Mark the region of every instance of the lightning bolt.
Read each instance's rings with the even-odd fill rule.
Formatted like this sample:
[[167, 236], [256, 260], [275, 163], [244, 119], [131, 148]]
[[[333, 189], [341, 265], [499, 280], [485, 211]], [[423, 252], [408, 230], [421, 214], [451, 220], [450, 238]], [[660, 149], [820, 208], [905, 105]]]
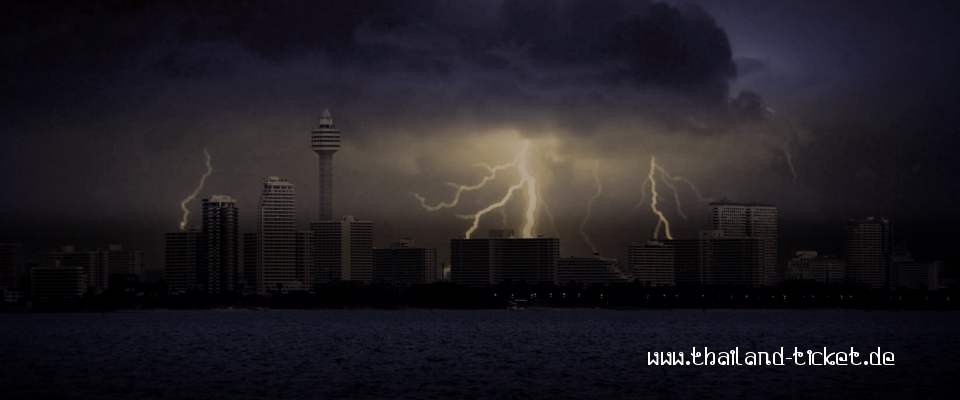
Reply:
[[637, 210], [643, 207], [646, 201], [648, 194], [648, 190], [649, 182], [646, 178], [642, 183], [641, 188], [640, 199], [635, 205], [633, 210]]
[[798, 179], [797, 173], [794, 165], [790, 147], [790, 139], [786, 139], [781, 148], [784, 155], [789, 169], [793, 179], [793, 182], [796, 183]]
[[[797, 171], [796, 171], [791, 151], [791, 145], [792, 137], [785, 137], [783, 143], [780, 147], [792, 177], [794, 183], [796, 183], [798, 179]], [[798, 129], [796, 125], [790, 120], [786, 118], [779, 118], [776, 110], [770, 107], [766, 107], [765, 111], [766, 111], [769, 118], [775, 121], [779, 121], [786, 126], [792, 136], [796, 137]]]
[[435, 204], [434, 205], [428, 204], [426, 198], [417, 193], [411, 193], [420, 203], [421, 207], [428, 211], [434, 212], [442, 209], [455, 207], [459, 204], [461, 196], [465, 192], [473, 191], [481, 189], [486, 186], [489, 182], [495, 180], [498, 172], [512, 167], [516, 166], [516, 161], [509, 163], [491, 167], [485, 164], [478, 164], [478, 166], [485, 168], [488, 173], [477, 183], [473, 185], [465, 185], [449, 182], [448, 185], [454, 187], [456, 190], [452, 199], [448, 201]]
[[542, 209], [547, 218], [550, 223], [552, 231], [555, 237], [559, 237], [559, 232], [557, 228], [553, 214], [548, 204], [545, 200], [543, 196], [539, 196], [540, 198], [540, 203], [543, 207]]
[[657, 224], [653, 232], [653, 239], [658, 239], [661, 226], [668, 240], [672, 240], [673, 239], [670, 227], [669, 221], [663, 213], [657, 208], [659, 196], [657, 188], [655, 173], [657, 170], [657, 165], [655, 160], [655, 156], [651, 156], [650, 167], [647, 179], [649, 183], [650, 193], [650, 209], [658, 218]]
[[[681, 202], [678, 189], [674, 182], [678, 182], [687, 185], [696, 196], [698, 201], [702, 203], [708, 202], [711, 200], [704, 198], [697, 187], [689, 180], [682, 176], [676, 176], [672, 175], [664, 168], [658, 164], [655, 167], [659, 173], [662, 182], [672, 191], [675, 202], [677, 213], [685, 220], [688, 218], [684, 211]], [[642, 201], [645, 196], [642, 196], [641, 202]]]
[[530, 172], [528, 162], [528, 155], [529, 141], [525, 141], [521, 153], [521, 159], [518, 167], [518, 171], [521, 177], [521, 183], [526, 183], [527, 195], [527, 203], [525, 213], [525, 219], [522, 231], [522, 237], [527, 238], [533, 238], [536, 225], [537, 208], [539, 204], [539, 194], [536, 177]]
[[666, 177], [666, 172], [658, 167], [662, 183], [670, 189], [673, 195], [674, 200], [677, 213], [685, 220], [687, 219], [687, 216], [683, 209], [679, 194], [677, 187], [673, 184], [671, 180]]
[[504, 206], [508, 203], [515, 192], [521, 189], [527, 184], [522, 180], [514, 185], [510, 186], [506, 194], [498, 201], [484, 208], [473, 214], [460, 216], [461, 218], [470, 219], [472, 220], [472, 224], [465, 233], [465, 238], [470, 239], [475, 231], [478, 229], [480, 219], [486, 214]]
[[583, 240], [591, 249], [591, 254], [597, 254], [598, 252], [596, 247], [592, 240], [586, 231], [586, 226], [592, 216], [592, 212], [593, 206], [596, 200], [599, 199], [603, 192], [603, 188], [599, 173], [600, 167], [600, 161], [597, 159], [593, 169], [593, 177], [596, 189], [595, 193], [590, 198], [587, 203], [585, 215], [581, 221], [579, 228], [580, 235]]
[[506, 193], [497, 201], [472, 214], [461, 214], [455, 215], [459, 218], [473, 221], [463, 236], [469, 240], [478, 228], [481, 218], [485, 215], [496, 210], [501, 210], [501, 217], [506, 223], [506, 213], [502, 209], [512, 198], [517, 191], [525, 190], [527, 200], [524, 211], [524, 222], [521, 232], [522, 237], [527, 238], [534, 237], [538, 207], [542, 202], [539, 193], [536, 176], [531, 172], [529, 164], [530, 142], [524, 141], [519, 151], [512, 162], [492, 167], [486, 166], [488, 173], [479, 183], [472, 185], [450, 184], [457, 188], [452, 200], [431, 205], [427, 203], [425, 198], [415, 193], [413, 194], [420, 202], [422, 207], [428, 211], [437, 211], [444, 208], [452, 208], [458, 206], [462, 193], [481, 189], [489, 182], [495, 179], [497, 172], [510, 168], [516, 168], [520, 180], [509, 187]]
[[197, 197], [199, 193], [204, 187], [206, 179], [212, 174], [213, 170], [211, 163], [211, 157], [206, 148], [202, 149], [205, 157], [206, 172], [202, 176], [196, 188], [185, 198], [181, 201], [180, 206], [182, 212], [182, 216], [179, 225], [181, 231], [186, 230], [190, 211], [187, 205]]

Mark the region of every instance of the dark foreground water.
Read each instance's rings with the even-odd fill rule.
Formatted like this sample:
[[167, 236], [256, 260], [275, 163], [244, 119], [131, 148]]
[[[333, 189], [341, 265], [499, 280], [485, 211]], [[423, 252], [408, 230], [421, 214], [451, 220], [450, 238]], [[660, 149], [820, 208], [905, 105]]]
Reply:
[[[98, 314], [50, 314], [0, 315], [0, 398], [213, 398], [226, 399], [271, 398], [607, 398], [957, 398], [960, 387], [960, 312], [789, 310], [685, 310], [663, 311], [564, 310], [482, 311], [418, 310], [389, 311], [355, 310], [351, 311], [153, 311]], [[896, 367], [648, 367], [647, 351], [688, 350], [692, 346], [770, 350], [785, 346], [871, 349], [877, 347], [896, 353]]]

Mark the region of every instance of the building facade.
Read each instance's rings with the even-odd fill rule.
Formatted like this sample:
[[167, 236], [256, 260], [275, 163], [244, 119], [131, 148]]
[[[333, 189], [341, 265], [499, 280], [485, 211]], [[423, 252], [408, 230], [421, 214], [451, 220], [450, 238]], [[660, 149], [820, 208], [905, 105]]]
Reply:
[[763, 285], [778, 285], [782, 280], [783, 272], [779, 267], [779, 212], [777, 208], [769, 205], [722, 202], [716, 202], [709, 205], [709, 213], [707, 229], [721, 232], [723, 237], [730, 239], [735, 238], [749, 238], [760, 239], [762, 246]]
[[312, 272], [316, 282], [320, 283], [336, 281], [354, 281], [370, 283], [373, 279], [374, 260], [373, 255], [373, 222], [358, 220], [352, 216], [345, 216], [339, 221], [319, 221], [311, 224], [311, 230], [314, 243], [313, 248], [313, 254], [314, 262]]
[[596, 256], [588, 257], [563, 257], [558, 260], [557, 275], [557, 283], [561, 285], [575, 284], [592, 285], [596, 285], [627, 282], [629, 278], [626, 274], [622, 273], [615, 259]]
[[431, 248], [414, 247], [412, 241], [403, 241], [394, 243], [388, 248], [374, 249], [374, 264], [373, 281], [380, 284], [403, 285], [410, 285], [431, 283], [442, 279], [442, 272], [437, 256], [437, 249]]
[[636, 243], [628, 245], [627, 256], [627, 265], [632, 274], [634, 281], [647, 286], [672, 286], [676, 285], [675, 274], [675, 249], [662, 241], [651, 240], [643, 243]]
[[202, 231], [191, 230], [167, 233], [164, 239], [164, 263], [163, 278], [166, 283], [168, 292], [172, 294], [183, 294], [189, 292], [206, 292], [206, 287], [203, 282], [202, 272], [205, 271], [207, 238]]
[[845, 256], [846, 260], [846, 276], [848, 283], [857, 286], [876, 289], [890, 287], [890, 281], [892, 257], [892, 233], [890, 221], [886, 218], [872, 217], [850, 220], [846, 224]]
[[257, 293], [280, 292], [304, 290], [308, 286], [298, 268], [296, 247], [297, 227], [295, 202], [296, 194], [295, 186], [285, 179], [272, 175], [264, 180], [259, 204], [257, 254], [256, 289]]
[[494, 237], [490, 238], [466, 239], [451, 239], [451, 278], [453, 282], [471, 286], [483, 286], [507, 282], [536, 284], [541, 283], [557, 284], [556, 274], [559, 257], [559, 241], [555, 238], [529, 238]]
[[234, 199], [225, 195], [214, 195], [202, 200], [202, 228], [207, 240], [205, 250], [207, 251], [204, 270], [199, 271], [200, 280], [207, 293], [215, 294], [233, 292], [239, 289], [240, 281], [240, 262], [239, 212]]

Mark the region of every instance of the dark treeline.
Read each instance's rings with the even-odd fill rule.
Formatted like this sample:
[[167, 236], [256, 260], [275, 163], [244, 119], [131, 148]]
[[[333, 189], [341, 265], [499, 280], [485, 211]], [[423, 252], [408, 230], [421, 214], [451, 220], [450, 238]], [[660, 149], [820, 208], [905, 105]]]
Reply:
[[586, 286], [580, 285], [557, 286], [553, 285], [504, 284], [483, 288], [468, 287], [447, 282], [410, 286], [364, 285], [345, 282], [320, 286], [309, 292], [274, 293], [266, 296], [234, 294], [213, 296], [202, 293], [168, 295], [162, 283], [134, 285], [63, 301], [27, 302], [5, 308], [9, 312], [40, 311], [104, 311], [128, 309], [198, 309], [231, 308], [268, 309], [368, 308], [452, 308], [457, 309], [549, 307], [624, 308], [849, 308], [872, 309], [956, 309], [959, 292], [956, 288], [937, 291], [905, 290], [874, 290], [840, 286], [823, 286], [808, 284], [794, 284], [771, 288], [708, 286], [702, 287], [651, 287], [633, 283]]

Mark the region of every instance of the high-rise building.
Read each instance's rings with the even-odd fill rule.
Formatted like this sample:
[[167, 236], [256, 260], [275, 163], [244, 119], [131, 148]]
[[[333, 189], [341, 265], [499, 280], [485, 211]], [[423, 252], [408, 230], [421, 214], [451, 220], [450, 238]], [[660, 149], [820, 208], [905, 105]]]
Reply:
[[107, 289], [109, 280], [109, 275], [108, 264], [105, 252], [100, 250], [82, 250], [70, 245], [66, 245], [59, 249], [48, 251], [44, 259], [43, 268], [79, 267], [83, 269], [86, 281], [85, 289], [95, 292], [101, 292]]
[[167, 290], [172, 294], [182, 294], [188, 292], [207, 290], [200, 272], [205, 271], [207, 239], [203, 232], [194, 230], [165, 233], [165, 242], [163, 278], [167, 285]]
[[797, 251], [795, 257], [788, 262], [786, 279], [791, 280], [799, 280], [816, 282], [822, 284], [838, 284], [844, 282], [846, 273], [845, 269], [846, 265], [843, 259], [835, 256], [819, 254], [816, 250]]
[[15, 290], [20, 287], [19, 282], [23, 272], [24, 262], [23, 249], [21, 244], [11, 243], [0, 243], [0, 290]]
[[206, 292], [211, 294], [233, 292], [238, 289], [240, 279], [239, 260], [239, 215], [235, 200], [229, 196], [223, 195], [214, 195], [202, 201], [202, 228], [207, 240], [205, 248], [207, 252], [203, 270], [199, 271], [200, 284], [204, 287]]
[[514, 238], [510, 235], [502, 235], [495, 233], [489, 238], [465, 239], [451, 239], [451, 273], [453, 281], [464, 285], [481, 286], [506, 282], [545, 283], [556, 284], [556, 273], [559, 256], [559, 241], [555, 238]]
[[679, 286], [697, 286], [705, 284], [701, 260], [701, 249], [702, 241], [698, 239], [675, 239], [663, 241], [665, 245], [673, 248], [673, 263], [675, 284]]
[[846, 225], [846, 273], [847, 281], [854, 285], [871, 288], [885, 288], [890, 286], [890, 282], [892, 255], [892, 237], [890, 221], [884, 218], [872, 217], [849, 220]]
[[941, 288], [941, 273], [943, 269], [943, 261], [924, 261], [916, 260], [909, 251], [904, 249], [899, 251], [894, 251], [892, 263], [891, 288], [901, 289], [900, 288], [919, 290], [937, 290]]
[[728, 202], [716, 202], [710, 204], [710, 215], [708, 220], [707, 229], [721, 231], [724, 238], [752, 238], [761, 239], [762, 247], [763, 285], [778, 285], [783, 275], [778, 266], [779, 213], [777, 208], [769, 205], [732, 203]]
[[113, 287], [127, 283], [140, 281], [143, 277], [144, 270], [143, 259], [143, 251], [135, 249], [125, 249], [122, 245], [116, 244], [110, 244], [104, 252], [109, 278], [108, 286]]
[[318, 157], [319, 180], [318, 185], [319, 194], [318, 209], [318, 221], [333, 221], [333, 156], [340, 148], [341, 135], [340, 130], [336, 128], [333, 118], [328, 110], [324, 110], [318, 126], [311, 131], [311, 147]]
[[413, 240], [404, 240], [393, 244], [388, 248], [374, 249], [374, 266], [373, 281], [379, 283], [401, 285], [423, 284], [438, 281], [443, 277], [437, 258], [437, 249], [429, 248], [413, 247]]
[[31, 278], [30, 283], [32, 300], [39, 303], [56, 302], [66, 302], [80, 298], [88, 291], [87, 285], [88, 281], [84, 267], [61, 264], [52, 264], [36, 268], [32, 268], [30, 274]]
[[648, 286], [672, 286], [676, 284], [675, 275], [675, 249], [661, 241], [651, 240], [644, 243], [636, 243], [628, 245], [627, 258], [627, 265], [632, 274], [635, 281]]
[[312, 231], [301, 231], [297, 231], [295, 245], [295, 259], [297, 271], [297, 275], [304, 283], [304, 288], [308, 289], [314, 285], [316, 281], [314, 273], [314, 268], [316, 264], [316, 259], [314, 253], [316, 243]]
[[590, 256], [588, 257], [563, 257], [558, 260], [557, 275], [557, 283], [561, 285], [574, 284], [593, 285], [626, 282], [629, 280], [627, 276], [621, 272], [617, 264], [617, 260], [598, 256]]
[[701, 260], [705, 285], [763, 286], [768, 284], [765, 251], [767, 247], [763, 239], [750, 237], [733, 237], [715, 236], [701, 238]]
[[243, 233], [243, 243], [242, 286], [241, 290], [245, 293], [256, 293], [257, 289], [257, 282], [263, 278], [259, 278], [258, 255], [259, 244], [258, 240], [259, 234], [254, 232]]
[[311, 270], [316, 282], [349, 281], [371, 282], [373, 278], [373, 222], [357, 220], [352, 216], [345, 216], [339, 221], [322, 221], [311, 223], [311, 229], [314, 243], [313, 250], [314, 266]]
[[302, 275], [298, 275], [297, 254], [296, 250], [297, 228], [295, 201], [296, 192], [293, 183], [279, 177], [271, 176], [264, 180], [259, 207], [258, 230], [259, 235], [257, 257], [257, 293], [294, 291], [306, 289], [307, 285]]

